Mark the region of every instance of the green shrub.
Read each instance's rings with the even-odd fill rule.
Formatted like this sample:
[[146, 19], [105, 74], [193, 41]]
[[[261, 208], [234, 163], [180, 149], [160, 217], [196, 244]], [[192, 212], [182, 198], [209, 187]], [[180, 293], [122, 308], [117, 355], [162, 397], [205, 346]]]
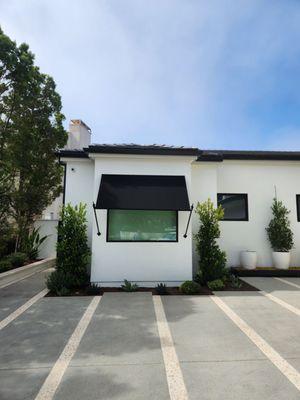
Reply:
[[203, 284], [216, 279], [221, 279], [226, 273], [226, 252], [221, 251], [217, 243], [217, 240], [220, 236], [219, 221], [223, 218], [224, 214], [222, 207], [215, 208], [210, 199], [205, 202], [197, 205], [196, 210], [199, 216], [200, 221], [200, 225], [198, 233], [194, 237], [196, 241], [196, 246], [199, 257], [199, 271], [196, 277], [197, 282]]
[[25, 253], [17, 252], [15, 253], [13, 253], [8, 256], [7, 257], [7, 258], [10, 262], [13, 267], [16, 268], [23, 266], [24, 264], [27, 260], [28, 259], [26, 254]]
[[55, 293], [60, 294], [62, 287], [69, 289], [82, 286], [88, 282], [88, 276], [87, 269], [90, 258], [90, 252], [87, 242], [86, 206], [80, 203], [79, 206], [72, 207], [70, 204], [66, 205], [62, 210], [60, 215], [61, 219], [58, 228], [57, 257], [56, 271], [51, 274], [47, 281], [47, 287]]
[[165, 284], [163, 283], [159, 283], [156, 287], [156, 289], [155, 287], [157, 293], [160, 295], [166, 295], [167, 293], [167, 288]]
[[180, 287], [180, 291], [184, 294], [188, 295], [192, 295], [196, 294], [200, 292], [201, 286], [197, 283], [193, 281], [185, 281]]
[[125, 284], [121, 285], [123, 291], [128, 292], [132, 292], [137, 291], [138, 287], [139, 286], [135, 283], [132, 283], [129, 281], [125, 279], [124, 278], [124, 283]]
[[282, 201], [278, 201], [275, 197], [271, 208], [272, 210], [273, 217], [270, 222], [268, 227], [266, 229], [271, 246], [273, 251], [282, 252], [286, 252], [290, 251], [293, 246], [293, 233], [290, 228], [290, 222], [288, 216], [290, 212], [283, 204]]
[[101, 290], [100, 286], [94, 283], [90, 283], [87, 287], [85, 292], [86, 292], [87, 295], [98, 295], [100, 294], [100, 290]]
[[11, 263], [9, 259], [6, 258], [6, 259], [1, 260], [0, 263], [0, 273], [5, 272], [13, 268]]
[[66, 296], [70, 295], [71, 291], [71, 290], [65, 287], [62, 287], [57, 293], [58, 296]]
[[210, 290], [216, 291], [224, 289], [225, 285], [222, 279], [218, 279], [211, 281], [207, 282], [207, 286], [208, 286]]
[[[15, 247], [15, 239], [13, 229], [7, 224], [6, 226], [5, 224], [2, 226], [0, 226], [0, 254], [0, 259], [10, 254], [14, 251]], [[0, 220], [0, 224], [1, 225], [1, 219]]]
[[76, 287], [77, 282], [72, 275], [61, 270], [55, 270], [55, 271], [51, 273], [48, 277], [46, 281], [47, 288], [54, 294], [59, 295], [57, 296], [67, 295], [64, 293], [69, 293], [72, 288]]
[[230, 283], [232, 287], [238, 289], [242, 287], [242, 283], [239, 279], [238, 277], [233, 274], [231, 274], [229, 278]]

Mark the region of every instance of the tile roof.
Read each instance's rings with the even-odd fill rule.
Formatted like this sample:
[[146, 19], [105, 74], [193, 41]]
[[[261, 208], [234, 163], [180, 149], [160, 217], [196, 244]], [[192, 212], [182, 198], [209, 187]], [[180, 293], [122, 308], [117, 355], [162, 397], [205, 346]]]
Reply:
[[71, 150], [63, 149], [57, 153], [61, 157], [88, 158], [88, 153], [121, 154], [159, 155], [176, 155], [195, 156], [199, 162], [204, 161], [214, 161], [216, 162], [226, 160], [275, 160], [300, 161], [300, 151], [276, 151], [230, 150], [201, 150], [194, 147], [174, 146], [153, 144], [149, 145], [144, 145], [131, 143], [129, 144], [91, 144], [88, 148]]

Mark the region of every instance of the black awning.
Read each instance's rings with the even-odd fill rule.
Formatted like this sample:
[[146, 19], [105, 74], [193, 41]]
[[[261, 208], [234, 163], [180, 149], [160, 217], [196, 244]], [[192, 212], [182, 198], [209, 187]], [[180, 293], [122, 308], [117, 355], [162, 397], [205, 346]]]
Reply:
[[187, 191], [186, 184], [184, 176], [128, 175], [109, 175], [103, 174], [100, 185], [96, 206], [97, 209], [115, 209], [148, 210], [177, 210], [186, 211], [190, 210], [190, 206]]

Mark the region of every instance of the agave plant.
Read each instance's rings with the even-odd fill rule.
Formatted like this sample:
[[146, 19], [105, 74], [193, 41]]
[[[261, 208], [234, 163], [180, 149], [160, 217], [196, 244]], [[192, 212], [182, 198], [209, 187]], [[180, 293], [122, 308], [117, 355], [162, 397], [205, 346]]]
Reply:
[[123, 291], [128, 292], [134, 292], [138, 290], [138, 285], [136, 283], [132, 283], [129, 281], [125, 279], [124, 280], [124, 284], [122, 285], [121, 286], [123, 290]]
[[38, 255], [38, 251], [41, 244], [45, 241], [48, 236], [48, 235], [41, 237], [39, 232], [39, 228], [33, 228], [33, 229], [24, 240], [23, 242], [22, 251], [27, 254], [27, 255], [30, 260], [34, 260], [37, 259]]

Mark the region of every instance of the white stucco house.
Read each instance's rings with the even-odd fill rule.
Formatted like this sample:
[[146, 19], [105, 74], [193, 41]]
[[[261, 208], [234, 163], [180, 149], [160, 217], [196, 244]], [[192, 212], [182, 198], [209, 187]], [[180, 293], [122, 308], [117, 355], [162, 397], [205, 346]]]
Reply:
[[190, 211], [192, 206], [209, 198], [216, 204], [222, 204], [226, 215], [221, 223], [220, 247], [227, 252], [228, 266], [238, 266], [241, 250], [256, 250], [259, 266], [272, 266], [271, 253], [265, 230], [271, 217], [270, 208], [276, 187], [278, 197], [290, 210], [291, 227], [294, 233], [295, 247], [291, 253], [291, 265], [300, 266], [300, 152], [230, 151], [211, 151], [192, 148], [129, 144], [119, 145], [91, 144], [91, 131], [81, 120], [73, 120], [68, 147], [59, 153], [59, 159], [65, 166], [63, 202], [75, 205], [82, 202], [87, 204], [88, 216], [88, 237], [92, 253], [91, 270], [91, 281], [106, 286], [119, 286], [125, 278], [142, 286], [154, 286], [160, 281], [173, 286], [191, 278], [197, 267], [197, 256], [193, 244], [193, 234], [198, 230], [198, 219], [196, 213]]

